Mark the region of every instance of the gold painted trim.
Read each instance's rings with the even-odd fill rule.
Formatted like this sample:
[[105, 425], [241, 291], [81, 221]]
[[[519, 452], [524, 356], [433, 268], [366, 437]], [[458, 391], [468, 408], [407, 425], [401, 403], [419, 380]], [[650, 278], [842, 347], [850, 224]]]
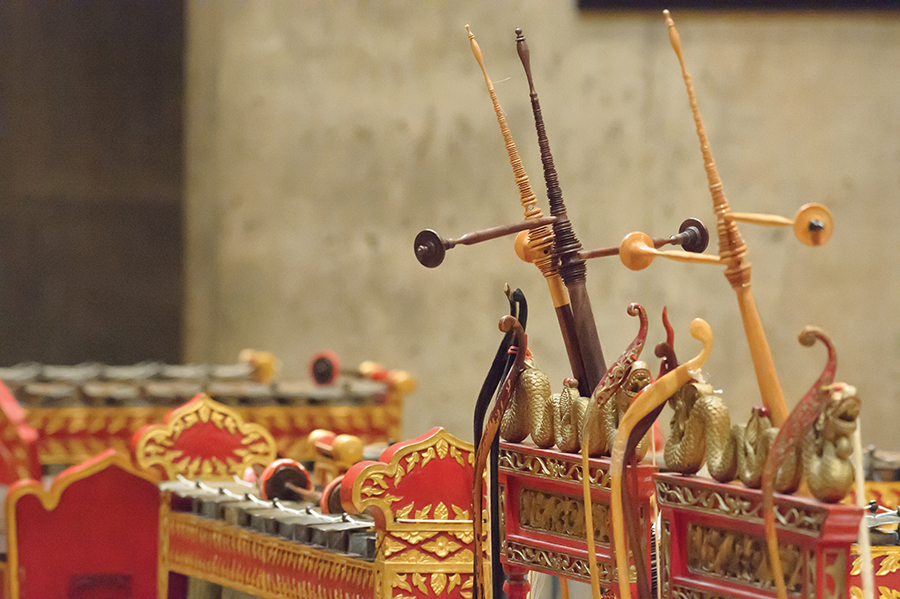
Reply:
[[[659, 504], [696, 513], [726, 515], [736, 519], [757, 524], [763, 524], [762, 497], [758, 491], [739, 487], [729, 487], [725, 489], [706, 487], [696, 484], [688, 484], [696, 479], [687, 478], [685, 483], [668, 476], [656, 478], [656, 496]], [[821, 534], [828, 512], [823, 507], [807, 504], [787, 497], [776, 501], [775, 506], [776, 522], [779, 528], [812, 537], [817, 537]]]
[[[371, 587], [374, 597], [376, 567], [374, 563], [323, 550], [182, 512], [169, 512], [166, 529], [161, 531], [167, 538], [167, 544], [173, 535], [192, 538], [205, 547], [201, 554], [181, 554], [169, 547], [165, 572], [172, 571], [199, 578], [258, 596], [275, 599], [301, 599], [324, 596], [346, 597], [355, 596], [348, 592], [332, 595], [332, 591], [340, 587], [327, 584], [348, 582], [355, 587]], [[248, 561], [247, 567], [231, 567], [230, 561], [240, 561], [240, 557], [246, 557], [251, 561], [264, 559], [279, 570], [291, 568], [298, 574], [297, 578], [252, 569]], [[319, 577], [326, 578], [325, 588], [311, 579]], [[225, 560], [224, 555], [231, 555], [231, 560]]]
[[7, 526], [8, 548], [7, 552], [8, 586], [10, 599], [18, 599], [19, 595], [17, 538], [17, 524], [15, 516], [16, 503], [27, 494], [36, 496], [45, 510], [49, 512], [58, 506], [64, 491], [74, 483], [87, 478], [112, 466], [118, 467], [133, 475], [137, 476], [157, 485], [161, 479], [157, 472], [143, 471], [135, 467], [127, 455], [110, 449], [93, 458], [89, 461], [66, 470], [55, 478], [49, 489], [45, 490], [40, 482], [30, 479], [19, 481], [11, 486], [6, 499], [5, 510]]
[[[505, 472], [516, 475], [539, 478], [556, 482], [581, 485], [583, 468], [580, 456], [576, 454], [562, 454], [558, 456], [551, 456], [518, 450], [508, 446], [501, 446], [499, 460], [499, 470]], [[610, 492], [610, 485], [609, 458], [590, 458], [590, 485], [592, 489], [606, 492]]]
[[168, 595], [168, 581], [169, 577], [168, 562], [169, 538], [168, 531], [171, 509], [172, 493], [168, 491], [163, 491], [160, 496], [159, 519], [158, 546], [157, 583], [157, 599], [167, 599]]
[[[873, 546], [871, 549], [871, 557], [874, 563], [875, 558], [886, 556], [874, 576], [886, 576], [900, 569], [900, 546]], [[853, 543], [850, 550], [850, 555], [853, 559], [851, 568], [849, 573], [852, 577], [859, 575], [861, 571], [861, 559], [859, 545]]]
[[210, 422], [219, 427], [237, 434], [243, 437], [242, 444], [246, 446], [251, 443], [255, 445], [264, 444], [264, 449], [258, 453], [251, 452], [249, 447], [245, 447], [246, 452], [239, 463], [232, 466], [229, 472], [221, 477], [230, 477], [232, 473], [241, 474], [245, 468], [254, 464], [267, 465], [276, 459], [276, 442], [271, 433], [259, 424], [245, 422], [236, 410], [212, 400], [208, 395], [201, 393], [182, 406], [172, 411], [166, 419], [166, 424], [156, 424], [148, 426], [137, 440], [134, 450], [135, 458], [139, 467], [147, 469], [157, 466], [163, 467], [168, 479], [174, 479], [180, 473], [174, 461], [177, 457], [171, 451], [160, 454], [148, 451], [148, 444], [155, 443], [165, 445], [180, 434], [183, 430], [192, 426], [191, 420], [197, 419], [194, 424]]
[[[355, 477], [352, 489], [352, 504], [357, 513], [361, 513], [370, 507], [375, 507], [384, 514], [387, 530], [422, 530], [422, 523], [414, 520], [431, 520], [426, 513], [411, 520], [407, 520], [409, 514], [398, 512], [396, 516], [392, 507], [393, 502], [398, 499], [386, 493], [378, 495], [368, 494], [366, 485], [371, 485], [371, 480], [400, 479], [414, 468], [423, 468], [432, 458], [443, 458], [450, 455], [462, 465], [467, 463], [471, 465], [474, 458], [474, 445], [457, 438], [442, 428], [437, 427], [434, 432], [426, 437], [401, 448], [393, 454], [389, 463], [375, 462], [367, 465]], [[456, 519], [448, 519], [440, 518], [440, 530], [472, 530], [472, 524], [469, 516], [461, 517], [462, 513], [458, 513]], [[432, 525], [430, 521], [428, 528], [438, 528], [438, 524]], [[461, 452], [469, 453], [467, 458], [463, 458]]]

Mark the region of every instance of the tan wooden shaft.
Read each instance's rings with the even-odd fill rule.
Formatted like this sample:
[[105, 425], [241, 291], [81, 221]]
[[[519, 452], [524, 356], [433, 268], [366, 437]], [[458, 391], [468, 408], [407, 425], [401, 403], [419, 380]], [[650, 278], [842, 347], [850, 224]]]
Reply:
[[755, 213], [738, 213], [732, 212], [726, 216], [736, 221], [767, 226], [792, 226], [795, 220], [778, 215]]
[[773, 426], [780, 427], [788, 416], [788, 411], [761, 321], [749, 285], [736, 290], [737, 296], [746, 337], [748, 342], [760, 392], [763, 404], [769, 411], [770, 418]]
[[739, 231], [735, 219], [731, 217], [730, 208], [724, 193], [722, 182], [717, 171], [695, 96], [691, 79], [683, 60], [680, 39], [668, 10], [664, 10], [671, 44], [679, 61], [698, 135], [717, 221], [717, 231], [719, 243], [719, 257], [726, 265], [725, 276], [737, 295], [744, 328], [751, 354], [763, 403], [769, 410], [773, 425], [778, 426], [786, 419], [788, 412], [763, 328], [750, 289], [750, 263], [746, 260], [747, 248]]

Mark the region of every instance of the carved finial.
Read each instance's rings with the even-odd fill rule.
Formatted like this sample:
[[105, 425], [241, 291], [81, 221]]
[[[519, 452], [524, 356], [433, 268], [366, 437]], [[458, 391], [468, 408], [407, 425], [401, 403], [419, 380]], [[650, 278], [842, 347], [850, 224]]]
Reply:
[[725, 276], [734, 289], [748, 285], [750, 281], [750, 263], [743, 260], [747, 253], [745, 244], [735, 222], [729, 218], [730, 207], [724, 193], [722, 182], [717, 170], [703, 122], [699, 110], [691, 78], [686, 68], [682, 54], [680, 38], [668, 10], [664, 10], [670, 41], [677, 57], [682, 71], [683, 80], [686, 86], [700, 144], [717, 221], [717, 228], [719, 243], [719, 256], [727, 265]]
[[558, 217], [553, 226], [555, 252], [558, 258], [558, 271], [569, 291], [578, 342], [581, 348], [586, 378], [581, 381], [584, 393], [588, 394], [607, 371], [600, 341], [585, 284], [586, 272], [584, 260], [578, 253], [583, 249], [568, 218], [551, 152], [539, 101], [534, 85], [530, 63], [530, 51], [521, 29], [516, 29], [517, 50], [528, 80], [531, 100], [551, 215]]
[[492, 83], [488, 76], [484, 65], [482, 53], [473, 33], [468, 24], [465, 27], [467, 31], [472, 51], [481, 69], [486, 82], [489, 87], [492, 87]]
[[535, 90], [533, 82], [530, 64], [530, 52], [527, 43], [520, 27], [515, 30], [516, 34], [517, 52], [523, 65], [529, 86], [530, 94], [535, 95]]
[[[484, 65], [483, 55], [468, 25], [466, 25], [472, 51], [483, 73], [485, 80], [505, 143], [520, 195], [520, 201], [525, 210], [525, 217], [534, 219], [543, 217], [542, 211], [537, 207], [536, 198], [533, 192], [505, 120], [502, 109], [497, 98], [495, 90]], [[555, 277], [558, 273], [552, 251], [553, 237], [553, 229], [548, 225], [529, 230], [528, 241], [525, 255], [536, 264], [546, 278]]]

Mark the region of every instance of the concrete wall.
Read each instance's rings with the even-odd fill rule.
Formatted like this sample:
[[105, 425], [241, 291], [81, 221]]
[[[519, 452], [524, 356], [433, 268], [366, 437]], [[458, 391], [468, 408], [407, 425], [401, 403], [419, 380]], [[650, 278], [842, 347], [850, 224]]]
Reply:
[[[500, 337], [496, 324], [506, 308], [503, 284], [522, 287], [530, 301], [529, 341], [538, 361], [558, 389], [569, 370], [547, 288], [536, 268], [518, 261], [509, 239], [453, 249], [442, 266], [432, 271], [417, 264], [411, 245], [418, 230], [431, 227], [446, 237], [523, 218], [517, 192], [491, 104], [463, 26], [469, 23], [477, 37], [515, 140], [546, 213], [546, 202], [526, 83], [514, 46], [514, 27], [523, 27], [531, 48], [534, 74], [571, 221], [586, 248], [615, 245], [631, 230], [669, 236], [688, 215], [714, 223], [700, 152], [681, 76], [660, 13], [579, 13], [571, 3], [521, 2], [441, 3], [281, 2], [189, 3], [187, 15], [187, 359], [229, 360], [245, 345], [276, 351], [283, 361], [285, 378], [302, 377], [315, 350], [334, 348], [350, 366], [368, 358], [412, 372], [420, 383], [405, 409], [405, 434], [410, 437], [436, 424], [471, 439], [471, 409]], [[805, 324], [817, 324], [831, 335], [839, 351], [838, 377], [858, 386], [864, 402], [863, 441], [896, 450], [895, 411], [900, 402], [900, 276], [895, 241], [900, 222], [900, 16], [896, 13], [751, 14], [682, 12], [674, 15], [731, 209], [791, 216], [805, 202], [820, 201], [832, 208], [837, 224], [833, 240], [821, 249], [801, 246], [787, 230], [742, 226], [753, 268], [753, 290], [790, 407], [799, 400], [823, 368], [825, 350], [802, 348], [795, 339]], [[699, 350], [686, 331], [693, 317], [707, 318], [717, 336], [707, 378], [726, 395], [742, 422], [759, 397], [735, 298], [719, 268], [660, 261], [636, 274], [613, 258], [589, 262], [588, 286], [608, 362], [628, 345], [638, 324], [624, 312], [630, 302], [641, 302], [653, 316], [650, 345], [664, 338], [658, 315], [668, 305], [683, 359]]]

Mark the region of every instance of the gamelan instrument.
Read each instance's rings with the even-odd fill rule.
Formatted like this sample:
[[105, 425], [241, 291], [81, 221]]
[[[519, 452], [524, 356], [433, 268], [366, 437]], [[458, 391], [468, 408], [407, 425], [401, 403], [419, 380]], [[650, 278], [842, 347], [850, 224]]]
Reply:
[[[674, 25], [666, 12], [670, 39], [679, 59], [697, 129], [717, 221], [718, 254], [705, 255], [709, 235], [699, 221], [685, 221], [676, 236], [654, 239], [641, 232], [629, 234], [618, 247], [586, 251], [574, 234], [565, 209], [530, 68], [530, 52], [521, 30], [516, 30], [517, 51], [525, 68], [552, 214], [544, 218], [532, 192], [477, 43], [468, 26], [470, 45], [485, 79], [527, 217], [524, 223], [471, 232], [454, 241], [424, 230], [414, 242], [417, 258], [428, 267], [440, 265], [448, 249], [516, 233], [516, 254], [539, 267], [550, 287], [573, 375], [557, 394], [529, 356], [523, 363], [518, 352], [483, 432], [479, 426], [487, 408], [481, 396], [476, 411], [476, 436], [483, 445], [500, 436], [499, 480], [500, 534], [491, 542], [500, 546], [510, 599], [520, 599], [528, 593], [524, 573], [532, 569], [592, 583], [593, 596], [735, 597], [848, 596], [851, 554], [862, 512], [859, 507], [835, 503], [846, 495], [853, 481], [849, 438], [858, 432], [859, 399], [853, 386], [834, 382], [834, 350], [824, 332], [803, 333], [801, 343], [820, 340], [830, 352], [827, 366], [795, 410], [788, 411], [750, 289], [750, 266], [737, 223], [792, 227], [800, 242], [814, 247], [829, 241], [834, 225], [830, 212], [820, 204], [804, 205], [793, 218], [731, 211], [718, 176]], [[644, 269], [659, 255], [671, 260], [722, 265], [736, 294], [764, 406], [754, 411], [748, 424], [731, 426], [728, 410], [700, 371], [712, 348], [712, 334], [705, 322], [695, 320], [690, 333], [704, 345], [699, 356], [679, 365], [674, 348], [674, 334], [665, 317], [667, 340], [656, 349], [664, 363], [656, 380], [640, 357], [647, 335], [647, 315], [636, 303], [628, 311], [642, 320], [636, 338], [607, 369], [584, 288], [584, 262], [592, 257], [617, 255], [629, 269]], [[655, 464], [639, 463], [647, 451], [647, 435], [665, 404], [676, 410], [664, 463], [676, 474], [658, 473]], [[473, 494], [473, 511], [481, 512], [483, 466], [488, 448], [478, 447]], [[487, 595], [481, 543], [476, 541], [476, 592]], [[694, 476], [706, 464], [712, 480]], [[811, 497], [790, 496], [801, 485]], [[666, 244], [681, 245], [683, 250], [662, 250]], [[516, 352], [527, 347], [522, 334]], [[481, 521], [474, 526], [480, 540]]]
[[[277, 463], [255, 484], [238, 480], [214, 482], [183, 479], [161, 483], [160, 542], [160, 585], [169, 584], [169, 571], [267, 598], [326, 596], [387, 599], [403, 595], [472, 599], [473, 527], [470, 508], [473, 448], [438, 427], [417, 438], [395, 444], [384, 451], [378, 461], [364, 461], [353, 466], [331, 494], [339, 497], [342, 513], [333, 513], [317, 502], [291, 494], [310, 480], [299, 464]], [[170, 596], [179, 589], [169, 588]]]
[[340, 370], [340, 360], [334, 352], [317, 353], [310, 366], [312, 381], [285, 381], [273, 379], [277, 361], [266, 352], [245, 351], [236, 364], [177, 364], [143, 363], [121, 366], [92, 363], [70, 366], [61, 366], [30, 363], [0, 369], [0, 377], [17, 401], [0, 405], [0, 420], [16, 420], [17, 409], [22, 409], [23, 423], [35, 430], [38, 456], [42, 464], [75, 464], [110, 447], [126, 452], [132, 435], [142, 426], [161, 421], [172, 408], [183, 404], [200, 392], [236, 409], [246, 421], [260, 423], [273, 433], [281, 454], [304, 459], [313, 459], [306, 440], [308, 433], [320, 427], [358, 436], [364, 443], [387, 442], [400, 438], [403, 397], [415, 389], [415, 380], [405, 371], [388, 369], [373, 362], [364, 362], [355, 370]]

